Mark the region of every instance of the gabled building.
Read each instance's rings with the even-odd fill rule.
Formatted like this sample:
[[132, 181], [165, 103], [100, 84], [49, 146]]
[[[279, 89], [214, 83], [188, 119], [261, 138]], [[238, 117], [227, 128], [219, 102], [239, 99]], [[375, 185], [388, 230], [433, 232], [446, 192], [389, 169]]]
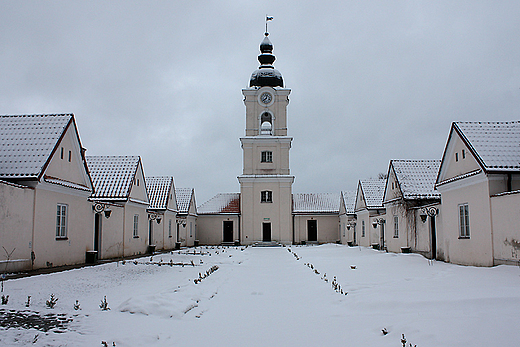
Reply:
[[357, 223], [357, 219], [355, 211], [356, 197], [357, 192], [355, 190], [351, 191], [342, 191], [341, 196], [342, 202], [340, 206], [339, 216], [340, 220], [340, 236], [342, 244], [357, 245], [358, 240], [358, 236], [356, 228]]
[[94, 237], [94, 245], [100, 259], [137, 255], [145, 253], [149, 250], [148, 246], [153, 244], [150, 234], [147, 210], [150, 204], [147, 191], [144, 172], [140, 156], [86, 156], [87, 162], [91, 175], [95, 190], [90, 198], [95, 214]]
[[220, 193], [198, 207], [197, 212], [198, 217], [197, 224], [198, 238], [201, 244], [210, 245], [221, 245], [219, 244], [229, 245], [239, 243], [240, 237], [240, 193]]
[[293, 196], [293, 225], [294, 231], [293, 244], [338, 242], [340, 240], [339, 227], [339, 214], [341, 202], [341, 195], [337, 193], [295, 193]]
[[157, 250], [166, 250], [175, 248], [176, 238], [176, 233], [177, 201], [175, 193], [174, 180], [170, 175], [165, 177], [150, 177], [146, 178], [146, 186], [150, 202], [148, 210], [149, 219], [150, 243], [155, 245]]
[[73, 114], [52, 114], [48, 115], [28, 115], [0, 116], [0, 243], [7, 251], [0, 253], [0, 262], [9, 271], [14, 271], [47, 267], [84, 263], [87, 251], [93, 249], [93, 218], [91, 206], [87, 199], [92, 193], [92, 184], [85, 161], [84, 150], [82, 146]]
[[387, 221], [385, 231], [385, 237], [387, 250], [393, 252], [418, 252], [435, 259], [436, 253], [437, 227], [437, 218], [440, 205], [440, 194], [435, 188], [435, 183], [441, 160], [390, 160], [383, 202], [386, 211]]
[[371, 246], [378, 249], [383, 249], [385, 246], [385, 239], [384, 235], [385, 225], [385, 209], [383, 205], [383, 198], [386, 179], [366, 179], [359, 181], [356, 195], [355, 212], [357, 217], [358, 239], [355, 243], [362, 246]]
[[178, 221], [177, 228], [177, 242], [179, 242], [181, 246], [193, 246], [198, 243], [197, 234], [197, 219], [198, 217], [195, 199], [195, 193], [193, 188], [176, 188], [175, 193], [177, 201], [177, 206], [178, 210], [177, 217]]
[[435, 186], [442, 196], [442, 237], [438, 243], [438, 255], [447, 261], [460, 264], [487, 266], [504, 263], [518, 263], [520, 247], [520, 232], [518, 228], [520, 217], [518, 210], [520, 203], [520, 121], [512, 122], [454, 122], [451, 127], [444, 151], [440, 168]]

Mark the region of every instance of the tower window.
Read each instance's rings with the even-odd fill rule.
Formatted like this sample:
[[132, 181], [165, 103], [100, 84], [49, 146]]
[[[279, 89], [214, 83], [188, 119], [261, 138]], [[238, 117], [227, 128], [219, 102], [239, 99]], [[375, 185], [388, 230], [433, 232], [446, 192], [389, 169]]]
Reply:
[[261, 202], [264, 203], [272, 203], [272, 191], [262, 191], [261, 194]]
[[261, 162], [264, 163], [271, 163], [273, 162], [272, 157], [272, 151], [262, 151], [261, 154]]

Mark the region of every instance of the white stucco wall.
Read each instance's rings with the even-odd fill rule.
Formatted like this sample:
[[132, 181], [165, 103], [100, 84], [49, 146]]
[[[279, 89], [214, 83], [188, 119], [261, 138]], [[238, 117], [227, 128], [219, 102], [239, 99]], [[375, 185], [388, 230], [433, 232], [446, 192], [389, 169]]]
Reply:
[[517, 264], [520, 260], [520, 215], [519, 211], [520, 201], [520, 192], [517, 191], [516, 193], [493, 197], [491, 199], [491, 203], [493, 223], [493, 243], [495, 264]]
[[308, 215], [295, 215], [294, 219], [295, 243], [300, 243], [303, 241], [309, 242], [308, 235], [308, 220], [317, 220], [317, 235], [318, 243], [323, 243], [336, 242], [340, 240], [339, 231], [339, 215], [335, 214], [330, 215], [320, 214], [310, 214]]
[[[450, 183], [439, 186], [438, 189], [441, 193], [442, 197], [442, 232], [437, 242], [438, 254], [444, 259], [449, 262], [466, 265], [487, 266], [493, 265], [492, 241], [491, 236], [491, 210], [488, 186], [488, 182], [484, 173], [483, 173]], [[469, 212], [470, 238], [459, 238], [459, 204], [468, 203]]]
[[7, 253], [2, 249], [0, 249], [0, 267], [1, 271], [14, 272], [16, 271], [27, 270], [31, 268], [31, 257], [32, 237], [34, 190], [30, 188], [22, 188], [0, 181], [0, 247], [4, 247], [11, 254], [9, 263], [7, 265]]
[[[94, 232], [94, 216], [90, 203], [86, 200], [91, 193], [46, 183], [39, 184], [36, 190], [33, 247], [35, 255], [34, 268], [76, 264], [85, 262], [86, 251], [93, 250]], [[56, 211], [58, 203], [67, 205], [67, 237], [63, 239], [56, 238]]]
[[201, 245], [220, 245], [223, 241], [223, 225], [224, 221], [233, 221], [233, 241], [239, 239], [239, 219], [238, 215], [234, 214], [221, 214], [211, 215], [198, 215], [197, 224], [199, 241]]

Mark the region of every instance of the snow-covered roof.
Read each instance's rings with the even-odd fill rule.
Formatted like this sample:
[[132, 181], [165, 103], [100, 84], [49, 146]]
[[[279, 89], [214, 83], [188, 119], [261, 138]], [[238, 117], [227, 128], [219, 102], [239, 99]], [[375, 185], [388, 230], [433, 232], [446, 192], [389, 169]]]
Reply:
[[150, 202], [149, 209], [168, 209], [168, 204], [169, 198], [171, 194], [171, 189], [173, 186], [173, 177], [169, 176], [163, 177], [146, 177], [146, 186]]
[[441, 161], [439, 160], [392, 160], [390, 164], [394, 171], [400, 188], [404, 198], [411, 199], [440, 198], [440, 194], [435, 188], [435, 184]]
[[342, 191], [343, 195], [344, 203], [348, 214], [349, 213], [350, 214], [355, 212], [355, 208], [356, 198], [357, 193], [354, 189], [354, 191]]
[[383, 204], [382, 204], [386, 182], [386, 179], [365, 179], [359, 181], [363, 192], [363, 195], [365, 199], [365, 203], [367, 208], [383, 208]]
[[513, 121], [511, 122], [454, 122], [454, 126], [473, 152], [486, 171], [520, 171], [520, 121]]
[[138, 167], [140, 160], [139, 156], [86, 156], [88, 168], [89, 168], [95, 191], [91, 198], [106, 199], [128, 199]]
[[177, 201], [177, 205], [179, 213], [181, 213], [185, 214], [189, 213], [189, 209], [192, 196], [194, 192], [193, 188], [175, 188], [175, 192]]
[[51, 114], [47, 115], [8, 115], [0, 116], [0, 178], [40, 178], [52, 154], [69, 123], [73, 118], [73, 114]]
[[58, 178], [49, 176], [48, 175], [44, 175], [44, 181], [50, 183], [62, 186], [69, 188], [85, 191], [92, 192], [91, 188], [72, 182]]
[[215, 196], [197, 208], [197, 214], [209, 214], [230, 213], [235, 214], [240, 213], [240, 193], [220, 193]]
[[340, 199], [340, 193], [294, 193], [293, 196], [293, 213], [339, 213]]

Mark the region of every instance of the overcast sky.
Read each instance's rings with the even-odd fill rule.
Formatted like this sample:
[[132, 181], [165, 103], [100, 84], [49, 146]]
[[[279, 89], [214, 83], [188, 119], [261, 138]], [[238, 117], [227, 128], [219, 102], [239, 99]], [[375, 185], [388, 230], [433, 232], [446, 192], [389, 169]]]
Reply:
[[291, 174], [296, 175], [293, 192], [336, 192], [355, 189], [359, 179], [374, 177], [387, 170], [390, 159], [440, 159], [452, 121], [499, 121], [520, 120], [520, 1], [279, 1], [12, 1], [0, 0], [0, 114], [74, 113], [87, 155], [141, 155], [146, 176], [174, 175], [176, 187], [195, 187], [198, 206], [219, 192], [239, 192], [237, 177], [242, 173], [242, 152], [239, 139], [245, 133], [245, 110], [241, 90], [248, 86], [250, 75], [259, 65], [257, 57], [265, 28], [265, 15], [274, 16], [268, 30], [277, 60], [274, 65], [283, 75], [286, 87], [292, 89], [288, 108], [289, 134], [294, 138], [291, 151]]

